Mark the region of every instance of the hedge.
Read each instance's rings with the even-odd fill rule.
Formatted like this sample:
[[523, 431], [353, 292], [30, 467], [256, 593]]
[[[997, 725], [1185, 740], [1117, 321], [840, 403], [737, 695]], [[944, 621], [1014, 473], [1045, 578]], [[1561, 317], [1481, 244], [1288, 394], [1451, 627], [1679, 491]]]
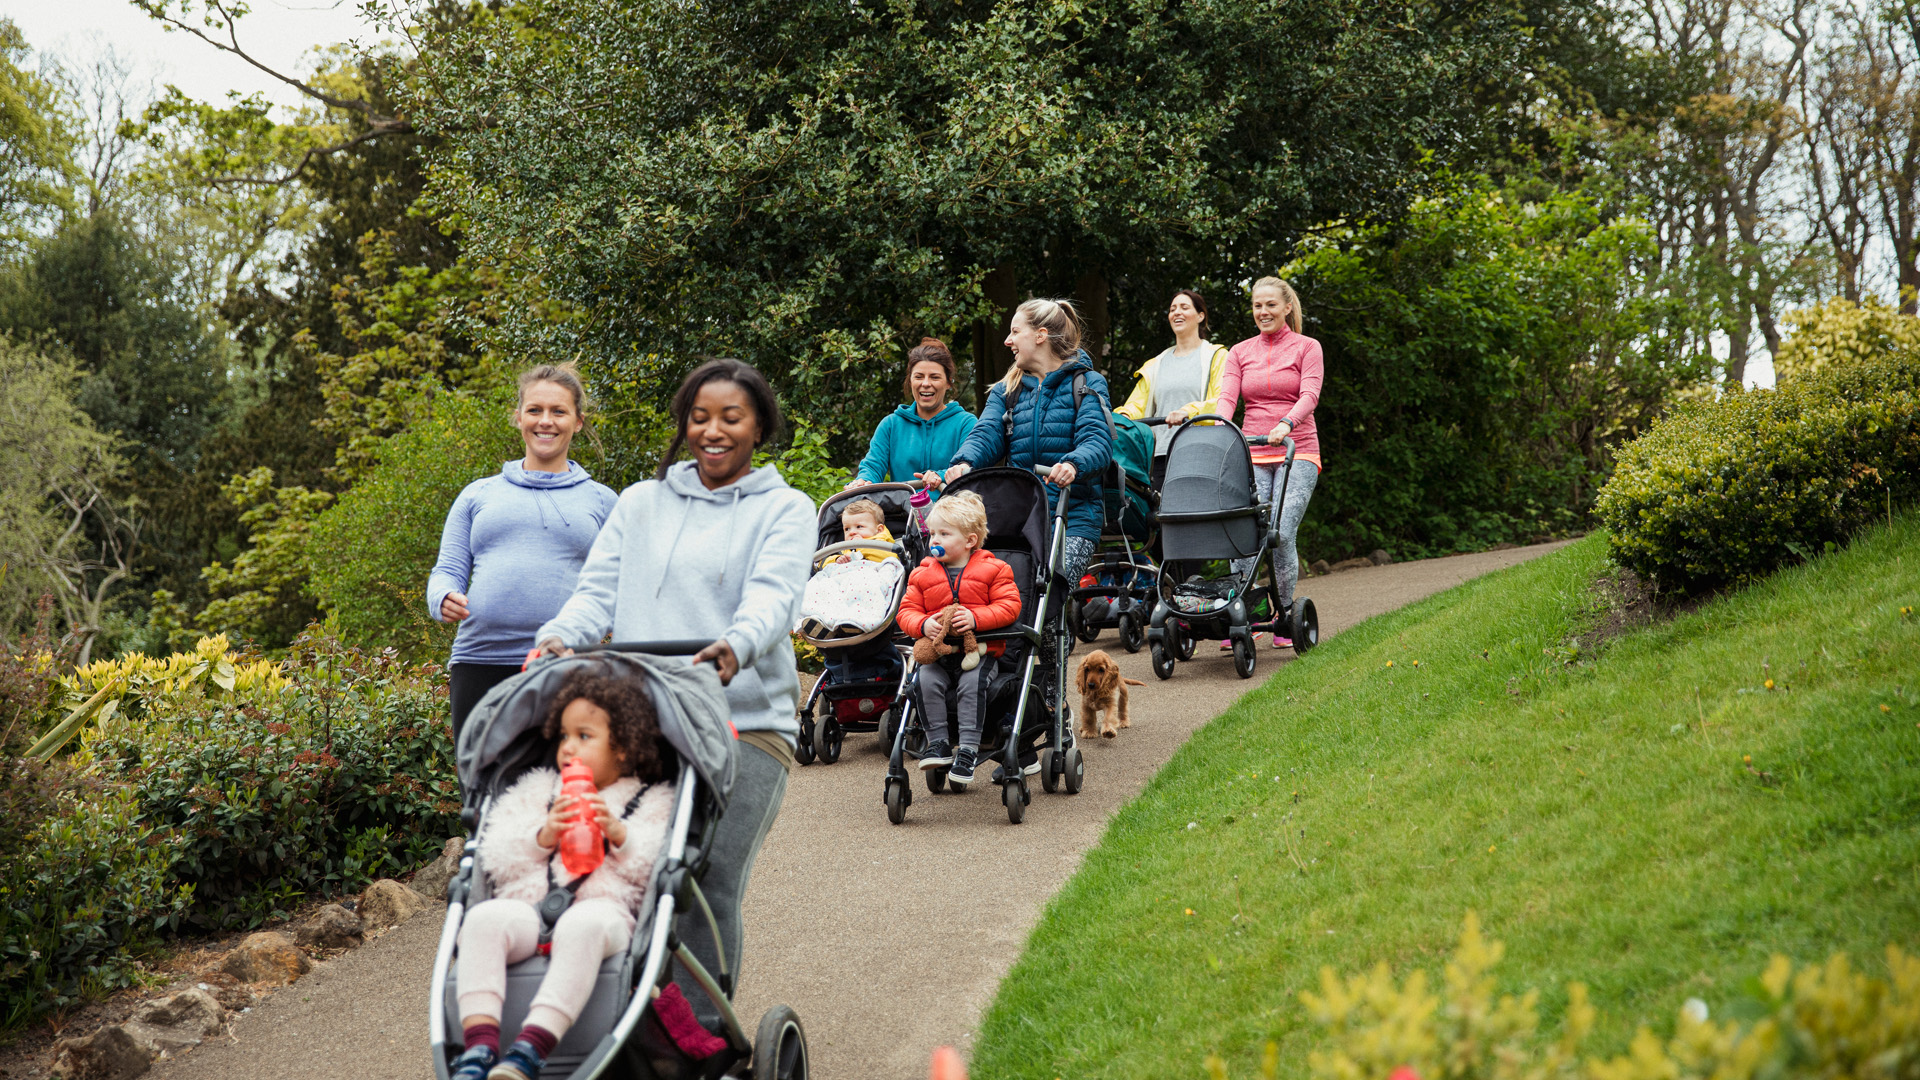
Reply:
[[1618, 452], [1615, 473], [1597, 498], [1596, 516], [1611, 533], [1612, 559], [1675, 594], [1695, 594], [1747, 582], [1842, 543], [1865, 524], [1888, 517], [1894, 505], [1909, 506], [1920, 489], [1920, 350], [1908, 349], [1822, 369], [1773, 390], [1731, 392], [1715, 400], [1684, 405]]

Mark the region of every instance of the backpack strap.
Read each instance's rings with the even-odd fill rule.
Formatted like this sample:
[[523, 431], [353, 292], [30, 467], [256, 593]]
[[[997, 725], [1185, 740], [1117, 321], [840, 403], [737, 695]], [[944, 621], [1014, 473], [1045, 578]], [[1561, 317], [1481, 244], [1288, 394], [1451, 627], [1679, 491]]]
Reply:
[[[1014, 405], [1023, 386], [1023, 380], [1011, 390], [1003, 393], [1004, 408], [1002, 422], [1006, 452], [1005, 459], [1010, 461], [1013, 444], [1013, 421]], [[1072, 382], [1074, 398], [1074, 412], [1076, 423], [1079, 410], [1087, 396], [1093, 393], [1087, 383], [1086, 370], [1075, 371]], [[1115, 438], [1115, 426], [1110, 409], [1103, 411], [1111, 445]]]

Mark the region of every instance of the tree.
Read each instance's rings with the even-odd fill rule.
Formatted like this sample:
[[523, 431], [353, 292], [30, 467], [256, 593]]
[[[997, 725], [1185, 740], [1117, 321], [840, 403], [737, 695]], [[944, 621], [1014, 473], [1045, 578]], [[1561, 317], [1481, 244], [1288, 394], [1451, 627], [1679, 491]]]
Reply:
[[0, 18], [0, 253], [11, 254], [69, 205], [69, 183], [74, 173], [71, 151], [70, 119], [53, 81], [20, 65], [31, 54], [26, 40], [11, 19]]
[[1315, 414], [1332, 482], [1317, 489], [1302, 532], [1302, 548], [1334, 556], [1386, 547], [1401, 555], [1444, 553], [1579, 529], [1611, 465], [1611, 449], [1647, 426], [1678, 389], [1694, 386], [1711, 373], [1711, 357], [1689, 350], [1697, 335], [1686, 306], [1665, 286], [1653, 231], [1643, 220], [1605, 217], [1598, 196], [1537, 185], [1497, 186], [1470, 180], [1414, 205], [1400, 223], [1359, 228], [1312, 243], [1288, 271], [1300, 291], [1307, 332], [1323, 341], [1330, 378]]
[[699, 355], [728, 353], [757, 363], [786, 396], [843, 430], [865, 433], [890, 402], [874, 392], [876, 363], [891, 373], [908, 344], [927, 331], [972, 348], [975, 391], [1000, 370], [997, 342], [1006, 310], [1023, 292], [1078, 296], [1090, 315], [1091, 352], [1140, 355], [1138, 312], [1194, 280], [1238, 281], [1278, 265], [1310, 227], [1393, 214], [1421, 184], [1431, 156], [1461, 156], [1485, 134], [1470, 91], [1500, 79], [1524, 36], [1507, 6], [1490, 4], [1407, 5], [1345, 0], [1299, 5], [1223, 0], [1164, 9], [1115, 0], [1012, 4], [760, 0], [711, 8], [553, 0], [484, 12], [430, 40], [422, 58], [414, 122], [442, 140], [431, 205], [462, 222], [474, 257], [497, 267], [513, 289], [579, 310], [577, 319], [537, 320], [534, 304], [502, 315], [502, 339], [519, 355], [588, 358], [599, 380], [641, 386], [656, 404]]
[[37, 595], [51, 594], [60, 610], [65, 633], [85, 665], [114, 590], [132, 574], [141, 525], [131, 503], [114, 497], [113, 488], [121, 467], [110, 437], [99, 430], [74, 399], [81, 375], [76, 366], [0, 334], [0, 384], [8, 388], [0, 398], [0, 562], [9, 569], [3, 581], [9, 628], [20, 624]]

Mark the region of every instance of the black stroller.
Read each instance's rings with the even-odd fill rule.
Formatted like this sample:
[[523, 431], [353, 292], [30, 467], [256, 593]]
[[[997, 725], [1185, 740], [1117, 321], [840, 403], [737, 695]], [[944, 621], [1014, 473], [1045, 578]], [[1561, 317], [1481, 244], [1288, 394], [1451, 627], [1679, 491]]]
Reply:
[[[817, 759], [826, 765], [838, 761], [846, 733], [883, 732], [883, 743], [891, 745], [900, 727], [907, 676], [905, 660], [912, 643], [897, 633], [890, 620], [871, 632], [851, 637], [817, 637], [798, 630], [800, 639], [821, 650], [828, 666], [799, 708], [796, 758], [803, 766]], [[895, 615], [905, 591], [907, 573], [928, 554], [926, 539], [914, 525], [908, 499], [926, 485], [917, 482], [878, 484], [847, 490], [824, 501], [818, 516], [818, 548], [810, 563], [810, 573], [819, 571], [826, 560], [844, 551], [887, 550], [902, 559], [902, 572], [891, 603]], [[847, 505], [864, 497], [878, 504], [895, 543], [846, 539], [840, 515]]]
[[[1021, 824], [1032, 795], [1021, 762], [1023, 749], [1042, 739], [1037, 759], [1043, 789], [1078, 794], [1084, 781], [1084, 760], [1070, 733], [1064, 692], [1071, 639], [1064, 617], [1068, 584], [1060, 576], [1066, 526], [1067, 489], [1060, 491], [1049, 528], [1046, 488], [1034, 471], [1005, 467], [973, 470], [947, 486], [947, 493], [970, 490], [979, 494], [987, 509], [989, 531], [983, 546], [1011, 567], [1023, 601], [1019, 618], [1011, 627], [976, 633], [977, 640], [1007, 642], [1005, 654], [981, 662], [997, 664], [985, 687], [980, 705], [983, 730], [982, 762], [998, 761], [1005, 772], [1001, 798], [1011, 823]], [[910, 678], [903, 724], [892, 745], [882, 796], [890, 822], [900, 825], [913, 798], [906, 763], [927, 741], [917, 675]], [[924, 771], [929, 792], [938, 794], [946, 788], [946, 769]]]
[[[466, 910], [489, 897], [490, 887], [479, 861], [478, 834], [494, 799], [530, 768], [553, 762], [554, 747], [540, 732], [547, 705], [569, 673], [589, 664], [646, 683], [655, 704], [662, 732], [679, 757], [677, 800], [670, 830], [627, 952], [602, 962], [591, 998], [547, 1059], [542, 1080], [612, 1077], [653, 1080], [747, 1074], [759, 1080], [807, 1077], [808, 1051], [800, 1019], [784, 1004], [767, 1011], [750, 1042], [729, 1000], [739, 973], [726, 971], [724, 948], [718, 973], [709, 973], [674, 931], [677, 916], [699, 912], [718, 940], [718, 924], [700, 888], [707, 853], [731, 792], [735, 767], [735, 738], [724, 718], [690, 718], [633, 654], [684, 655], [699, 651], [707, 642], [655, 642], [611, 645], [540, 663], [491, 690], [469, 717], [456, 750], [468, 839], [458, 873], [448, 885], [448, 909], [432, 973], [428, 1029], [435, 1077], [447, 1080], [451, 1061], [463, 1050], [455, 992], [457, 939]], [[648, 1006], [653, 993], [673, 980], [672, 961], [677, 961], [721, 1009], [727, 1049], [698, 1064], [682, 1056]], [[503, 1039], [518, 1031], [547, 967], [547, 957], [537, 955], [509, 968], [501, 1028]]]
[[[1268, 437], [1248, 437], [1227, 418], [1207, 413], [1179, 427], [1170, 444], [1159, 510], [1163, 558], [1158, 600], [1148, 630], [1153, 671], [1161, 680], [1172, 678], [1176, 661], [1192, 659], [1199, 640], [1230, 640], [1235, 674], [1248, 679], [1255, 668], [1254, 634], [1265, 630], [1291, 637], [1295, 653], [1304, 653], [1318, 642], [1317, 615], [1312, 599], [1298, 597], [1285, 609], [1278, 608], [1271, 584], [1258, 584], [1262, 563], [1270, 564], [1277, 545], [1277, 528], [1296, 451], [1291, 439], [1283, 436], [1284, 466], [1269, 504], [1256, 504], [1250, 445], [1268, 445]], [[1206, 578], [1206, 563], [1251, 557], [1255, 560], [1245, 574]]]

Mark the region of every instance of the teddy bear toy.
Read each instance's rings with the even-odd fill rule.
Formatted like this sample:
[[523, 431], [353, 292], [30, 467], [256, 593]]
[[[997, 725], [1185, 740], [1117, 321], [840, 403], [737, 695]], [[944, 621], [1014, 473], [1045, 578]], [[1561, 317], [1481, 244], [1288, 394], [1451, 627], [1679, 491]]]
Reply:
[[954, 613], [962, 609], [962, 605], [955, 603], [947, 606], [923, 625], [923, 636], [914, 644], [913, 655], [917, 664], [928, 664], [959, 649], [964, 651], [960, 666], [963, 671], [969, 671], [978, 666], [986, 647], [978, 643], [972, 630], [960, 632], [961, 642], [958, 646], [947, 641], [944, 634], [937, 638], [930, 633], [936, 625], [943, 628], [952, 626]]

